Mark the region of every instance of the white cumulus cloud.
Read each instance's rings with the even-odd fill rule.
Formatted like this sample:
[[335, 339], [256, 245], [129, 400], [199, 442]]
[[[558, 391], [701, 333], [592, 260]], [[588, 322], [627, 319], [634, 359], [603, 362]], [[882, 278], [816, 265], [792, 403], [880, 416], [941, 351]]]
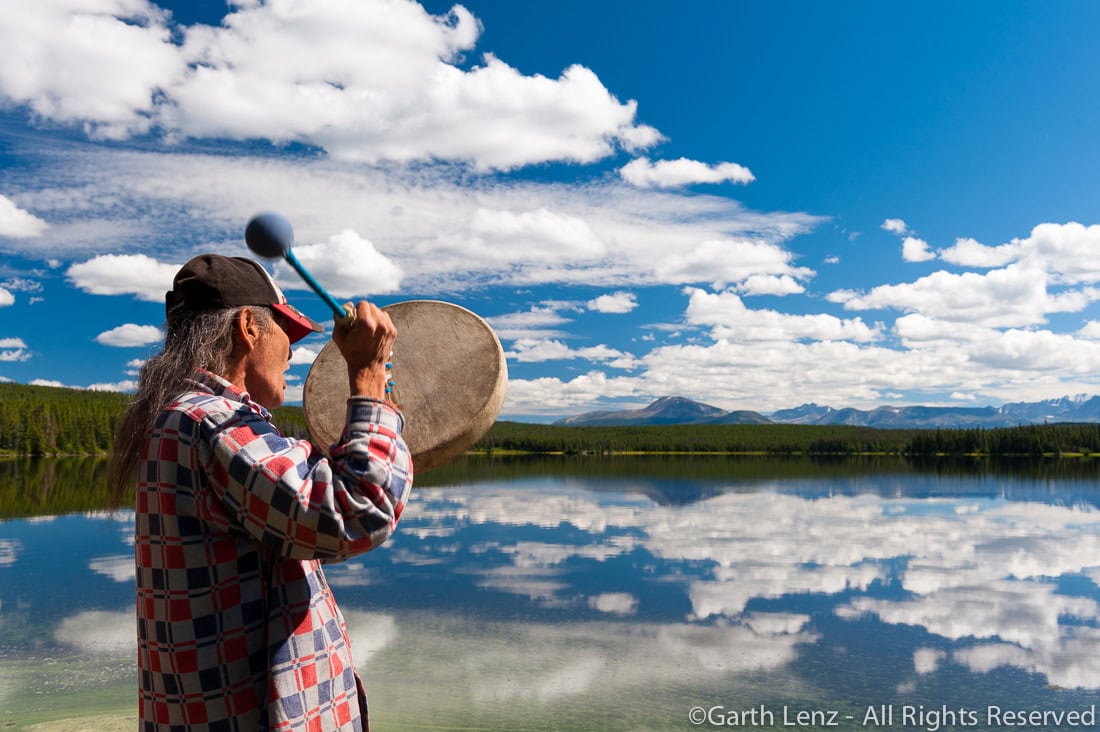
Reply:
[[634, 358], [628, 354], [604, 345], [580, 348], [573, 348], [560, 341], [549, 339], [521, 338], [516, 340], [511, 349], [505, 355], [519, 362], [542, 362], [560, 360], [582, 359], [591, 361], [608, 362], [616, 368], [631, 368], [634, 364]]
[[750, 295], [782, 295], [799, 294], [805, 292], [805, 288], [799, 282], [789, 275], [751, 275], [738, 285], [737, 289], [741, 294]]
[[701, 162], [684, 158], [652, 162], [647, 158], [643, 157], [634, 160], [618, 170], [622, 178], [633, 185], [645, 188], [653, 187], [662, 188], [678, 187], [696, 183], [716, 183], [727, 182], [746, 184], [756, 179], [748, 168], [736, 163], [728, 162], [711, 165]]
[[180, 265], [166, 264], [144, 254], [123, 255], [100, 255], [81, 263], [71, 265], [66, 272], [66, 276], [76, 287], [91, 294], [106, 295], [132, 294], [142, 301], [163, 302], [166, 291], [172, 289], [172, 281]]
[[914, 237], [906, 237], [903, 242], [902, 249], [903, 260], [910, 262], [922, 262], [931, 260], [936, 258], [936, 254], [930, 248], [928, 243], [921, 239]]
[[[969, 237], [959, 237], [951, 247], [936, 251], [924, 240], [907, 235], [903, 242], [903, 256], [907, 261], [920, 262], [937, 258], [958, 266], [986, 269], [1007, 267], [1016, 264], [1049, 274], [1053, 282], [1071, 285], [1100, 282], [1100, 263], [1093, 254], [1100, 249], [1100, 225], [1086, 226], [1076, 222], [1061, 223], [1043, 223], [1035, 226], [1027, 237], [1016, 238], [1002, 245], [989, 246]], [[898, 222], [893, 226], [882, 225], [899, 234], [910, 233], [901, 220], [888, 219], [887, 223]]]
[[[0, 194], [0, 237], [23, 238], [32, 238], [40, 236], [48, 226], [46, 222], [30, 213], [20, 208], [10, 199]], [[0, 76], [4, 73], [0, 68]]]
[[642, 393], [639, 381], [634, 378], [610, 378], [604, 372], [594, 370], [568, 380], [555, 377], [542, 377], [530, 379], [509, 380], [505, 409], [517, 414], [564, 414], [609, 398], [629, 397], [638, 399]]
[[145, 359], [132, 359], [126, 363], [126, 369], [124, 373], [129, 376], [137, 376], [140, 374], [140, 370], [145, 364]]
[[155, 326], [140, 325], [128, 323], [96, 335], [95, 341], [103, 345], [118, 347], [132, 347], [143, 346], [159, 342], [163, 336], [161, 330]]
[[940, 252], [940, 258], [944, 261], [962, 266], [988, 268], [1005, 266], [1015, 260], [1020, 255], [1020, 246], [989, 247], [971, 238], [958, 238], [954, 245], [945, 249]]
[[996, 327], [1026, 326], [1044, 322], [1048, 313], [1081, 311], [1093, 297], [1082, 291], [1052, 292], [1048, 285], [1052, 276], [1038, 267], [1015, 263], [1003, 268], [984, 273], [968, 272], [957, 274], [941, 270], [909, 283], [876, 286], [864, 295], [852, 292], [834, 292], [830, 298], [852, 310], [891, 308], [921, 314], [937, 319]]
[[826, 314], [799, 315], [770, 310], [754, 310], [746, 307], [740, 297], [733, 292], [711, 293], [697, 289], [691, 291], [686, 317], [689, 323], [711, 326], [715, 340], [750, 341], [796, 341], [801, 339], [820, 340], [845, 340], [864, 342], [877, 340], [881, 335], [878, 329], [868, 326], [859, 318], [845, 320]]
[[[398, 290], [404, 274], [400, 266], [378, 251], [372, 242], [363, 238], [354, 231], [347, 229], [319, 243], [294, 246], [294, 253], [303, 266], [335, 297], [350, 298], [389, 293]], [[277, 280], [284, 289], [308, 290], [309, 286], [285, 263], [280, 262], [276, 267]]]
[[288, 386], [284, 394], [284, 402], [288, 404], [294, 404], [301, 403], [304, 395], [304, 384], [297, 384], [295, 385], [288, 385]]
[[741, 282], [755, 276], [788, 276], [799, 279], [811, 277], [814, 273], [811, 269], [791, 265], [793, 254], [777, 245], [753, 240], [726, 239], [705, 241], [683, 252], [669, 252], [656, 262], [656, 271], [659, 278], [669, 283], [712, 282], [718, 290], [722, 284]]
[[165, 12], [145, 0], [15, 0], [6, 4], [5, 21], [0, 26], [0, 44], [5, 50], [6, 61], [0, 69], [0, 92], [11, 101], [29, 106], [39, 117], [60, 122], [84, 124], [89, 134], [116, 138], [148, 130], [151, 124], [156, 89], [169, 87], [180, 80], [187, 67], [179, 48], [172, 43]]
[[637, 308], [638, 304], [637, 296], [633, 292], [619, 291], [612, 293], [601, 295], [593, 299], [588, 300], [586, 304], [589, 310], [598, 312], [622, 314], [630, 312]]
[[0, 338], [0, 362], [20, 362], [28, 360], [31, 356], [26, 344], [21, 338], [11, 337]]
[[1076, 334], [1079, 337], [1088, 340], [1100, 340], [1100, 321], [1092, 320], [1084, 325]]
[[1045, 223], [1035, 226], [1027, 237], [1017, 238], [999, 246], [989, 247], [970, 239], [959, 239], [954, 246], [941, 253], [943, 260], [962, 265], [987, 268], [1017, 264], [1048, 273], [1054, 282], [1070, 285], [1100, 282], [1100, 263], [1095, 253], [1100, 250], [1100, 225], [1085, 226], [1075, 221], [1062, 224]]
[[631, 151], [646, 148], [662, 138], [654, 128], [635, 122], [636, 103], [618, 101], [590, 69], [573, 64], [556, 78], [524, 74], [489, 53], [468, 70], [455, 65], [476, 45], [482, 26], [461, 4], [443, 16], [433, 16], [412, 0], [321, 0], [309, 3], [235, 3], [219, 25], [176, 26], [161, 8], [144, 0], [11, 0], [0, 35], [7, 61], [0, 73], [0, 93], [13, 103], [27, 105], [42, 119], [83, 125], [92, 136], [118, 138], [158, 130], [168, 138], [266, 139], [278, 143], [296, 141], [321, 147], [334, 157], [369, 162], [444, 159], [466, 161], [481, 169], [506, 169], [547, 161], [593, 162], [620, 149]]
[[319, 349], [315, 349], [308, 346], [296, 345], [292, 347], [292, 356], [289, 362], [291, 366], [300, 365], [311, 365], [319, 354]]
[[887, 218], [880, 227], [883, 229], [899, 235], [904, 235], [910, 232], [904, 220], [897, 218]]

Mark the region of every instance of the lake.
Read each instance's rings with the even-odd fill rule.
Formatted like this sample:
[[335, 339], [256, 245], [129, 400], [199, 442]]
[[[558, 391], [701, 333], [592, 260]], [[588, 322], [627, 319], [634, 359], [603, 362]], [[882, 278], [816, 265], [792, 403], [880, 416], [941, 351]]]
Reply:
[[[376, 729], [489, 730], [886, 729], [1097, 729], [1100, 683], [1100, 464], [1068, 460], [1012, 466], [967, 463], [696, 457], [466, 459], [423, 477], [394, 539], [380, 550], [325, 569], [348, 623]], [[71, 465], [0, 470], [0, 494], [11, 518], [0, 522], [0, 728], [18, 729], [61, 718], [102, 720], [103, 728], [134, 729], [133, 514], [98, 510], [50, 516], [50, 497], [69, 507], [72, 495], [97, 489], [25, 478], [29, 470], [75, 482]], [[48, 729], [80, 729], [71, 721]]]

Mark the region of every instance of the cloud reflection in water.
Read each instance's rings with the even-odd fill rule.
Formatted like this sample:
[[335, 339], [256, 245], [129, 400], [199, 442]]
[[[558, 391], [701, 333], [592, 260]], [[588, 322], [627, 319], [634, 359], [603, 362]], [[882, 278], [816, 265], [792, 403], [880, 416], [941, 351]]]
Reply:
[[[659, 502], [630, 486], [542, 480], [536, 484], [475, 484], [419, 492], [391, 545], [350, 562], [325, 566], [352, 634], [356, 662], [366, 671], [368, 688], [387, 703], [415, 703], [426, 718], [453, 713], [455, 721], [529, 706], [581, 709], [613, 697], [628, 706], [641, 699], [670, 710], [686, 695], [733, 689], [750, 702], [774, 698], [840, 698], [861, 678], [860, 704], [889, 702], [882, 694], [897, 694], [907, 702], [944, 686], [964, 688], [988, 675], [993, 689], [1009, 669], [1042, 675], [1042, 680], [1015, 678], [1005, 695], [1050, 685], [1100, 690], [1100, 512], [1088, 505], [1056, 505], [997, 496], [915, 497], [887, 488], [879, 493], [828, 492], [815, 483], [811, 495], [793, 493], [799, 484], [770, 484], [767, 489], [702, 495], [688, 503]], [[51, 622], [54, 641], [90, 656], [131, 655], [133, 620], [129, 609], [132, 562], [123, 537], [108, 547], [98, 544], [75, 563], [99, 586], [126, 596], [76, 613], [71, 599]], [[35, 533], [27, 529], [28, 578]], [[17, 618], [10, 610], [2, 619], [13, 629]], [[28, 589], [24, 596], [40, 604], [42, 596]]]
[[[1057, 580], [1068, 575], [1089, 580], [1092, 593], [1100, 576], [1100, 512], [1087, 505], [1063, 506], [986, 497], [936, 498], [896, 498], [870, 494], [806, 497], [775, 492], [727, 493], [686, 505], [661, 506], [635, 496], [610, 500], [604, 494], [505, 488], [494, 486], [440, 496], [429, 494], [409, 518], [427, 530], [423, 538], [462, 540], [473, 527], [536, 527], [543, 530], [568, 528], [573, 543], [497, 539], [489, 546], [508, 564], [467, 570], [478, 576], [477, 586], [521, 594], [546, 607], [572, 602], [579, 592], [561, 568], [642, 550], [678, 579], [692, 606], [678, 632], [704, 631], [715, 633], [711, 648], [720, 649], [761, 600], [789, 600], [799, 595], [832, 597], [834, 615], [845, 620], [872, 617], [891, 625], [920, 627], [926, 632], [960, 644], [949, 657], [977, 673], [1008, 665], [1044, 674], [1052, 685], [1100, 689], [1100, 605], [1094, 599], [1060, 592]], [[939, 651], [927, 649], [913, 660], [918, 674], [932, 674], [944, 661]], [[609, 602], [594, 594], [585, 601], [591, 608]], [[988, 641], [978, 646], [963, 645], [965, 638]], [[713, 626], [714, 618], [725, 618], [731, 625]]]

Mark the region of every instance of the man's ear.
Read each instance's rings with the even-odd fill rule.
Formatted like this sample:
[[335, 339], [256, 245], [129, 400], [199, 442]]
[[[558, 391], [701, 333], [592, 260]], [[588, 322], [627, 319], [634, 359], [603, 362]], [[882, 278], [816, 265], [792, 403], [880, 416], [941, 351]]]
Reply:
[[240, 310], [234, 322], [234, 336], [239, 348], [245, 353], [249, 352], [255, 347], [255, 343], [259, 339], [261, 330], [259, 323], [252, 309], [247, 307]]

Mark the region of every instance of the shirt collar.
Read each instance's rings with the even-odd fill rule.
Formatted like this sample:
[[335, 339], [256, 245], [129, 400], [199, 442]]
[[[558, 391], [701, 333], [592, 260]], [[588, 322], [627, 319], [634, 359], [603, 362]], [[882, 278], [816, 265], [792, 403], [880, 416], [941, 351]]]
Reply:
[[204, 369], [199, 368], [195, 370], [192, 381], [198, 390], [208, 392], [218, 396], [243, 403], [266, 420], [270, 421], [271, 417], [270, 412], [262, 405], [252, 400], [248, 392], [242, 389], [220, 376]]

